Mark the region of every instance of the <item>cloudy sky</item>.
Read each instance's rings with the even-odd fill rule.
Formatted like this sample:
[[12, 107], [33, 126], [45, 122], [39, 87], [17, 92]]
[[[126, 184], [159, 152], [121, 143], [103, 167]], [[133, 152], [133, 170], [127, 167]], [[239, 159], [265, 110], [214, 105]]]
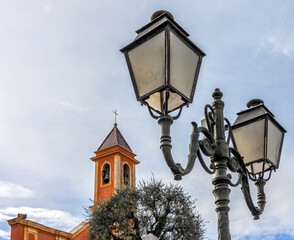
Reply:
[[[0, 239], [9, 239], [10, 229], [7, 220], [16, 217], [17, 213], [27, 213], [29, 219], [62, 230], [70, 230], [84, 219], [84, 208], [92, 203], [94, 185], [94, 164], [89, 160], [114, 125], [113, 110], [117, 108], [119, 128], [141, 163], [137, 168], [137, 180], [150, 179], [152, 175], [167, 182], [173, 182], [173, 178], [161, 155], [159, 147], [159, 127], [156, 121], [150, 117], [148, 111], [136, 101], [124, 57], [118, 50], [135, 39], [135, 31], [150, 21], [152, 13], [160, 9], [170, 10], [177, 22], [190, 34], [190, 39], [207, 54], [203, 62], [193, 104], [183, 111], [181, 118], [173, 123], [172, 130], [174, 159], [185, 165], [192, 121], [200, 122], [203, 117], [203, 107], [212, 101], [211, 94], [217, 86], [224, 92], [225, 114], [233, 123], [237, 112], [246, 108], [246, 103], [253, 98], [261, 98], [288, 132], [285, 139], [280, 168], [266, 185], [267, 203], [264, 213], [258, 221], [253, 220], [243, 198], [240, 187], [234, 188], [231, 193], [230, 214], [232, 238], [241, 240], [262, 239], [294, 239], [294, 189], [292, 184], [294, 180], [294, 150], [290, 143], [294, 140], [293, 90], [294, 66], [294, 2], [290, 0], [251, 1], [247, 0], [202, 1], [196, 0], [179, 1], [167, 0], [109, 0], [105, 1], [95, 0], [0, 0], [0, 203]], [[206, 221], [207, 239], [217, 239], [212, 179], [197, 163], [192, 172], [179, 183], [197, 200], [197, 209]], [[257, 193], [252, 189], [254, 198]]]

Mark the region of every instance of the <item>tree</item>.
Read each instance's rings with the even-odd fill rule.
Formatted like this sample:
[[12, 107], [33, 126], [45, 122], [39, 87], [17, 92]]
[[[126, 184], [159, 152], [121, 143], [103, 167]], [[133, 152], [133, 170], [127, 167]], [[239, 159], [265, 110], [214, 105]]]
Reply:
[[138, 222], [135, 216], [137, 209], [136, 205], [137, 199], [137, 190], [126, 188], [122, 190], [117, 190], [117, 193], [112, 195], [109, 200], [101, 203], [96, 204], [94, 210], [87, 213], [90, 217], [89, 224], [90, 222], [89, 239], [92, 240], [106, 240], [110, 239], [114, 240], [125, 239], [132, 239], [137, 240], [141, 239], [139, 231], [135, 231], [138, 229]]
[[89, 232], [90, 240], [111, 239], [131, 239], [136, 240], [147, 234], [151, 233], [161, 240], [202, 240], [204, 237], [204, 224], [203, 220], [196, 210], [195, 201], [192, 200], [191, 196], [184, 192], [183, 188], [179, 185], [165, 184], [161, 181], [156, 180], [153, 178], [149, 181], [143, 181], [139, 183], [136, 190], [128, 188], [118, 191], [107, 201], [98, 205], [94, 210], [90, 219], [90, 230]]
[[139, 226], [141, 234], [143, 235], [151, 233], [161, 240], [197, 240], [203, 239], [205, 230], [204, 229], [204, 224], [203, 220], [196, 210], [195, 201], [192, 200], [191, 196], [184, 192], [183, 188], [179, 185], [165, 184], [161, 181], [156, 180], [153, 178], [149, 181], [143, 181], [139, 183], [138, 190], [138, 206], [139, 210], [138, 214]]

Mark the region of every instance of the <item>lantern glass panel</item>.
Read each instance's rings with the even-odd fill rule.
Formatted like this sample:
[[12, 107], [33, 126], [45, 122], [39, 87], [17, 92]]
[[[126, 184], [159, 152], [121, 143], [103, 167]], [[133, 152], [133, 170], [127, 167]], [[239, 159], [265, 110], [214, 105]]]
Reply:
[[199, 56], [179, 38], [172, 32], [170, 32], [170, 85], [176, 89], [189, 99], [191, 98], [191, 94], [193, 87], [193, 85], [195, 78], [196, 71], [199, 60]]
[[267, 158], [277, 167], [278, 162], [279, 158], [280, 151], [282, 140], [283, 134], [269, 119], [268, 124], [268, 137], [267, 154]]
[[168, 108], [168, 112], [170, 112], [178, 108], [183, 104], [184, 104], [184, 102], [181, 97], [181, 96], [175, 93], [169, 92]]
[[[256, 121], [233, 130], [233, 134], [236, 145], [237, 148], [239, 152], [244, 158], [244, 163], [247, 165], [257, 160], [264, 159], [265, 135], [264, 137], [265, 131], [265, 119], [261, 119], [261, 120]], [[257, 166], [257, 168], [261, 168], [259, 167]]]
[[258, 162], [251, 164], [253, 165], [248, 166], [247, 168], [249, 172], [254, 174], [263, 173], [261, 172], [266, 171], [270, 169], [271, 165], [270, 163], [269, 165], [269, 163], [265, 161], [260, 161], [262, 162]]
[[152, 108], [157, 111], [162, 112], [162, 96], [161, 92], [157, 92], [153, 94], [149, 96], [149, 98], [145, 100], [149, 105]]
[[139, 97], [140, 98], [145, 95], [156, 89], [157, 89], [165, 84], [165, 32], [163, 31], [142, 44], [131, 50], [128, 54], [134, 77]]
[[[145, 100], [149, 105], [152, 108], [157, 111], [162, 113], [163, 111], [162, 107], [165, 102], [166, 97], [166, 92], [164, 91], [162, 92], [157, 92], [153, 94], [147, 99]], [[168, 112], [170, 112], [180, 107], [184, 102], [181, 97], [181, 96], [175, 93], [169, 92], [168, 107]]]

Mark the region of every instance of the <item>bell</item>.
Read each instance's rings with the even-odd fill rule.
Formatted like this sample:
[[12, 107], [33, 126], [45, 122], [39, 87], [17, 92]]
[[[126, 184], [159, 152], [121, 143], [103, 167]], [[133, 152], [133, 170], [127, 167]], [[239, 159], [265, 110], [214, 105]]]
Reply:
[[110, 181], [109, 180], [109, 172], [106, 172], [104, 175], [103, 181], [104, 180], [106, 182]]

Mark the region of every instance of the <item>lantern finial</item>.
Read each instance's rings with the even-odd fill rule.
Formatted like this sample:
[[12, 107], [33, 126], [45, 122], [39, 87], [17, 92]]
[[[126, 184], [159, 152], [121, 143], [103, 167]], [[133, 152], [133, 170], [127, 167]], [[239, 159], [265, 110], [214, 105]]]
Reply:
[[249, 101], [246, 106], [249, 108], [262, 104], [264, 104], [264, 101], [260, 99], [253, 99]]
[[168, 16], [172, 19], [174, 19], [173, 15], [168, 11], [164, 10], [159, 10], [155, 12], [154, 12], [152, 16], [151, 17], [151, 21], [152, 21], [156, 18], [165, 13], [167, 13]]

